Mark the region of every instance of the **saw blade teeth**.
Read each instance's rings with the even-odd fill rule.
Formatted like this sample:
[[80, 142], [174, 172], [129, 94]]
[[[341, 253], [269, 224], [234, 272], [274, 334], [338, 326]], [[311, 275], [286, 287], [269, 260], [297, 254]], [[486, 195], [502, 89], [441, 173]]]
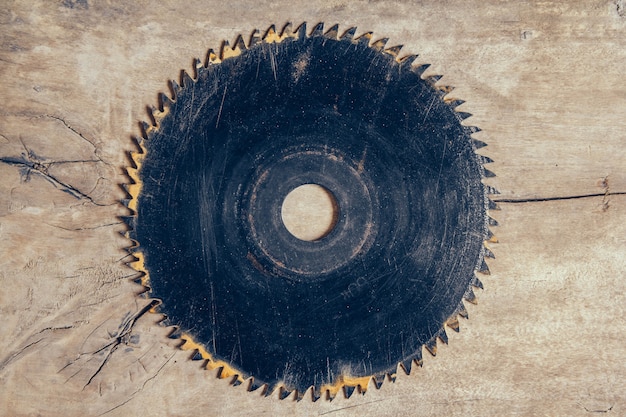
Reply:
[[[495, 162], [493, 160], [493, 159], [483, 155], [478, 155], [477, 153], [477, 156], [482, 165]], [[492, 194], [489, 189], [486, 189], [486, 190], [488, 194]]]
[[403, 46], [404, 45], [397, 45], [385, 49], [382, 51], [386, 54], [391, 55], [396, 61], [400, 53]]
[[[174, 103], [169, 96], [168, 96], [164, 93], [160, 92], [158, 96], [158, 108], [161, 113], [168, 111]], [[156, 119], [157, 115], [155, 115]]]
[[144, 121], [140, 121], [139, 124], [140, 131], [141, 133], [141, 137], [145, 140], [147, 140], [149, 135], [148, 135], [151, 130], [154, 126]]
[[174, 102], [178, 99], [177, 98], [181, 91], [181, 87], [180, 86], [175, 80], [170, 80], [168, 84], [171, 91], [171, 97]]
[[194, 77], [193, 77], [196, 82], [201, 73], [204, 69], [204, 66], [200, 58], [195, 57], [193, 60]]
[[472, 114], [467, 112], [457, 111], [455, 109], [455, 113], [460, 120], [462, 121], [467, 119], [471, 117], [472, 115]]
[[254, 29], [251, 34], [249, 39], [248, 46], [250, 48], [262, 42], [262, 38], [261, 33], [259, 29]]
[[491, 250], [487, 247], [483, 245], [483, 247], [484, 257], [487, 258], [495, 259], [495, 256]]
[[423, 77], [422, 76], [427, 69], [432, 65], [429, 64], [422, 64], [414, 69], [414, 71], [419, 77]]
[[445, 322], [446, 326], [458, 333], [460, 330], [460, 326], [458, 318], [458, 316], [456, 313]]
[[325, 37], [333, 40], [337, 40], [338, 38], [339, 25], [337, 24], [334, 25], [330, 27], [324, 34]]
[[485, 169], [483, 169], [484, 173], [484, 177], [488, 178], [492, 178], [496, 176], [495, 175], [492, 171]]
[[487, 229], [487, 238], [486, 240], [491, 243], [498, 243], [498, 239], [497, 238], [492, 232], [490, 229]]
[[309, 35], [309, 37], [317, 37], [322, 36], [324, 35], [323, 31], [324, 27], [324, 23], [322, 22], [320, 22], [314, 26]]
[[457, 308], [457, 314], [462, 317], [466, 319], [469, 319], [469, 314], [462, 300], [459, 304], [459, 305]]
[[180, 75], [180, 82], [181, 88], [187, 88], [191, 87], [194, 83], [193, 79], [185, 70], [181, 70]]
[[345, 399], [349, 399], [354, 393], [356, 389], [356, 387], [354, 386], [343, 386], [343, 391], [344, 397]]
[[487, 146], [488, 145], [484, 142], [476, 139], [472, 139], [472, 143], [475, 150], [480, 149]]
[[437, 347], [436, 336], [434, 337], [432, 337], [428, 342], [423, 345], [432, 356], [436, 356], [437, 352]]
[[298, 39], [305, 39], [307, 36], [307, 23], [303, 22], [295, 29], [294, 33], [294, 37]]
[[370, 45], [371, 48], [379, 52], [383, 52], [387, 42], [388, 42], [388, 38], [382, 38], [374, 42]]
[[288, 391], [288, 390], [281, 386], [277, 388], [277, 395], [279, 400], [283, 400], [287, 398], [292, 392], [293, 391]]
[[367, 387], [368, 390], [374, 389], [379, 390], [381, 387], [384, 381], [384, 375], [381, 375], [377, 376], [372, 376], [369, 381]]
[[439, 332], [437, 336], [443, 343], [447, 345], [449, 340], [444, 328], [442, 328]]
[[355, 39], [354, 38], [357, 28], [355, 27], [350, 27], [349, 29], [345, 30], [341, 36], [340, 35], [340, 40], [347, 40], [351, 41]]
[[487, 199], [488, 203], [488, 209], [491, 210], [500, 210], [500, 208], [497, 203], [490, 199]]
[[479, 267], [477, 271], [485, 275], [490, 275], [490, 271], [488, 266], [484, 258], [483, 258]]
[[199, 350], [195, 349], [194, 349], [191, 354], [190, 359], [193, 361], [197, 361], [204, 360], [204, 359]]
[[409, 359], [411, 360], [407, 360], [400, 362], [399, 366], [403, 371], [406, 375], [410, 375], [413, 363], [413, 359]]
[[499, 195], [500, 193], [496, 188], [488, 185], [486, 185], [486, 193], [492, 195]]
[[497, 226], [499, 225], [498, 221], [493, 218], [489, 216], [488, 217], [488, 222], [489, 226]]
[[230, 46], [229, 42], [225, 40], [224, 42], [223, 40], [222, 46], [220, 52], [220, 59], [223, 61], [229, 58], [235, 57], [240, 55], [242, 53], [242, 49], [236, 43], [234, 47]]
[[484, 287], [482, 281], [477, 277], [475, 276], [472, 278], [471, 285], [482, 290], [484, 290]]
[[238, 35], [234, 41], [235, 49], [240, 49], [238, 50], [243, 51], [247, 49], [247, 47], [243, 38], [242, 35]]
[[414, 61], [418, 58], [418, 54], [412, 54], [399, 58], [399, 62], [402, 68], [403, 67], [410, 68]]
[[205, 68], [208, 68], [209, 66], [219, 64], [221, 61], [218, 55], [213, 49], [209, 49], [207, 52], [205, 59], [205, 63], [204, 64]]
[[273, 43], [280, 42], [281, 38], [279, 34], [277, 33], [275, 25], [271, 25], [266, 31], [264, 35], [263, 36], [262, 40], [267, 43]]
[[473, 304], [477, 304], [477, 299], [475, 294], [472, 288], [470, 288], [472, 287], [468, 288], [463, 297], [463, 299]]
[[361, 35], [354, 40], [358, 43], [365, 46], [369, 46], [370, 43], [373, 35], [373, 32], [366, 32]]
[[447, 97], [444, 97], [444, 101], [449, 105], [456, 111], [456, 108], [465, 102], [464, 100], [456, 99], [451, 99], [453, 98], [448, 99]]

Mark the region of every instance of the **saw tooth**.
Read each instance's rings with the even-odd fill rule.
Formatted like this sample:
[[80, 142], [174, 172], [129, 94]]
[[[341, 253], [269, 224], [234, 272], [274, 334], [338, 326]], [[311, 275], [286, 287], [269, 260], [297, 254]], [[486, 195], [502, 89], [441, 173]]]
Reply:
[[488, 217], [488, 222], [489, 226], [497, 226], [500, 224], [495, 219], [489, 216]]
[[267, 30], [262, 38], [264, 42], [269, 43], [271, 43], [280, 42], [281, 38], [277, 33], [275, 25], [271, 25]]
[[483, 245], [483, 249], [484, 257], [487, 258], [495, 259], [495, 255], [493, 253], [490, 249]]
[[443, 76], [438, 74], [437, 74], [426, 77], [428, 78], [426, 79], [431, 82], [433, 85], [439, 81]]
[[472, 288], [468, 288], [463, 297], [465, 300], [473, 304], [477, 304], [477, 299], [474, 292]]
[[347, 40], [352, 41], [356, 32], [357, 28], [356, 27], [352, 27], [343, 32], [345, 33], [343, 33], [340, 37], [340, 40]]
[[456, 108], [462, 104], [466, 102], [465, 101], [460, 99], [455, 99], [444, 97], [444, 101], [449, 105], [456, 111]]
[[262, 42], [262, 37], [260, 32], [258, 29], [254, 29], [250, 37], [249, 42], [249, 48], [251, 48], [261, 42]]
[[361, 35], [357, 38], [354, 40], [359, 44], [361, 44], [365, 46], [369, 46], [371, 40], [373, 35], [373, 32], [365, 32], [365, 33]]
[[236, 376], [233, 376], [229, 384], [235, 387], [236, 387], [243, 384], [244, 380], [243, 382], [239, 375], [234, 375]]
[[369, 381], [368, 384], [367, 388], [369, 391], [372, 387], [378, 390], [380, 389], [384, 381], [384, 375], [380, 375], [378, 376], [372, 376]]
[[447, 320], [445, 324], [451, 329], [456, 332], [458, 333], [460, 331], [460, 327], [457, 314], [455, 313], [454, 315]]
[[152, 106], [146, 106], [146, 112], [150, 121], [151, 125], [156, 127], [157, 125], [157, 115], [160, 113], [156, 107]]
[[407, 68], [411, 66], [413, 62], [417, 59], [418, 55], [416, 54], [411, 54], [413, 55], [408, 55], [403, 57], [399, 59], [399, 63], [400, 63], [402, 67], [407, 67]]
[[213, 49], [209, 49], [207, 52], [204, 65], [207, 68], [212, 65], [215, 65], [220, 63], [221, 61], [218, 56]]
[[312, 386], [310, 386], [303, 394], [303, 398], [308, 396], [310, 398], [311, 402], [316, 402], [320, 397], [321, 396], [317, 395], [315, 388]]
[[428, 64], [422, 64], [414, 69], [414, 71], [418, 76], [422, 77], [423, 74], [426, 70], [428, 68], [432, 65]]
[[481, 264], [478, 269], [478, 273], [479, 272], [485, 275], [490, 275], [490, 271], [488, 266], [485, 260], [483, 259], [482, 258]]
[[234, 41], [235, 49], [240, 49], [238, 50], [243, 51], [247, 49], [245, 42], [242, 36], [243, 35], [238, 35]]
[[491, 243], [498, 243], [498, 240], [496, 236], [492, 233], [490, 229], [487, 229], [487, 238], [486, 240]]
[[194, 82], [192, 78], [185, 70], [181, 70], [180, 75], [180, 82], [181, 88], [187, 88], [191, 87], [194, 83]]
[[291, 22], [288, 22], [283, 28], [280, 35], [281, 41], [288, 38], [299, 39], [303, 39], [306, 35], [306, 24], [304, 23], [299, 26], [294, 30]]
[[455, 113], [460, 120], [462, 121], [466, 119], [467, 119], [473, 115], [470, 113], [459, 111], [455, 111]]
[[437, 336], [443, 343], [447, 345], [448, 343], [448, 338], [447, 333], [446, 333], [444, 328], [442, 328], [438, 334]]
[[459, 304], [458, 308], [457, 306], [458, 315], [466, 319], [470, 318], [467, 310], [462, 300]]
[[134, 226], [136, 217], [134, 216], [118, 216], [118, 217], [125, 225], [131, 229], [134, 229]]
[[195, 58], [193, 59], [194, 81], [197, 81], [201, 73], [204, 69], [204, 66], [200, 58]]
[[152, 130], [154, 126], [150, 125], [150, 124], [144, 121], [139, 121], [139, 126], [142, 138], [146, 141], [149, 137], [149, 132]]
[[485, 186], [486, 192], [486, 193], [492, 195], [497, 195], [501, 193], [494, 187], [487, 185]]
[[488, 145], [484, 142], [476, 139], [472, 139], [472, 143], [475, 150], [480, 149], [487, 146]]
[[339, 26], [340, 25], [336, 24], [331, 27], [331, 28], [327, 30], [324, 34], [325, 37], [333, 40], [337, 40], [338, 38], [338, 34]]
[[319, 23], [315, 25], [311, 32], [310, 31], [309, 37], [314, 37], [323, 36], [323, 30], [324, 26], [323, 22], [319, 22]]
[[168, 84], [171, 92], [172, 100], [176, 101], [179, 94], [181, 92], [181, 88], [178, 83], [174, 80], [170, 80]]
[[413, 363], [413, 361], [411, 358], [410, 360], [406, 360], [401, 362], [399, 365], [399, 367], [403, 370], [406, 375], [410, 375]]
[[349, 399], [353, 394], [355, 392], [356, 388], [355, 386], [344, 386], [342, 387], [344, 396], [345, 399]]
[[486, 169], [483, 169], [484, 173], [484, 177], [488, 178], [492, 178], [495, 177], [495, 174], [492, 172]]
[[229, 58], [239, 56], [243, 51], [247, 49], [244, 41], [242, 36], [238, 35], [235, 40], [233, 46], [231, 47], [228, 41], [223, 41], [220, 53], [220, 58], [222, 61]]
[[436, 337], [432, 337], [428, 342], [424, 344], [424, 346], [432, 356], [436, 356], [437, 350], [437, 346]]
[[374, 42], [370, 45], [370, 47], [379, 52], [383, 52], [386, 44], [388, 42], [388, 38], [382, 38]]
[[404, 45], [396, 45], [383, 50], [383, 52], [387, 54], [392, 56], [395, 59], [397, 59], [399, 54], [400, 53], [403, 46]]
[[[174, 103], [171, 98], [164, 93], [160, 92], [158, 96], [158, 101], [159, 111], [162, 112], [169, 112], [169, 110], [174, 104]], [[157, 114], [154, 118], [158, 118]]]
[[277, 395], [279, 400], [283, 400], [288, 397], [291, 393], [291, 391], [289, 391], [282, 386], [280, 386], [275, 390], [277, 391]]
[[[482, 165], [492, 163], [495, 162], [490, 158], [486, 156], [477, 154], [477, 156]], [[489, 193], [489, 190], [486, 191]]]
[[492, 200], [488, 198], [487, 200], [488, 202], [488, 209], [491, 210], [500, 210], [499, 205], [498, 207], [497, 203]]
[[470, 284], [475, 287], [480, 289], [483, 290], [484, 288], [483, 284], [478, 277], [474, 276], [472, 279]]
[[194, 349], [190, 357], [191, 360], [194, 361], [204, 360], [204, 359], [201, 353], [196, 349]]
[[298, 26], [298, 27], [294, 32], [294, 34], [298, 35], [295, 37], [298, 39], [302, 39], [306, 38], [307, 27], [307, 23], [305, 22], [304, 22]]

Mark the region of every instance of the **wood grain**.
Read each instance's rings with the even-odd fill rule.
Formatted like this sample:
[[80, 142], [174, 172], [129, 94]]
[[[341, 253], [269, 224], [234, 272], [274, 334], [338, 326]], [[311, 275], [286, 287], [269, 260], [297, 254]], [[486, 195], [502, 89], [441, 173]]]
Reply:
[[[552, 2], [444, 1], [278, 1], [100, 2], [67, 0], [51, 2], [8, 1], [0, 10], [0, 159], [0, 415], [294, 415], [577, 415], [626, 413], [624, 345], [626, 294], [626, 194], [626, 17], [622, 0]], [[468, 306], [470, 317], [434, 357], [426, 357], [424, 366], [362, 396], [318, 402], [266, 399], [214, 377], [166, 337], [169, 330], [159, 325], [159, 314], [143, 313], [149, 301], [135, 296], [142, 289], [131, 281], [134, 272], [123, 265], [130, 242], [119, 233], [126, 230], [118, 216], [128, 214], [121, 204], [126, 152], [133, 149], [131, 136], [139, 134], [138, 121], [147, 119], [145, 108], [156, 104], [156, 92], [168, 89], [166, 82], [223, 40], [288, 20], [337, 23], [391, 38], [389, 44], [405, 44], [404, 51], [421, 54], [417, 63], [431, 63], [428, 74], [445, 74], [440, 82], [458, 87], [449, 95], [466, 101], [460, 109], [474, 115], [466, 123], [481, 127], [475, 137], [490, 144], [480, 152], [496, 161], [488, 167], [498, 175], [488, 182], [499, 190], [500, 210], [491, 213], [501, 224], [494, 230], [500, 242], [491, 246], [496, 256], [477, 305]]]

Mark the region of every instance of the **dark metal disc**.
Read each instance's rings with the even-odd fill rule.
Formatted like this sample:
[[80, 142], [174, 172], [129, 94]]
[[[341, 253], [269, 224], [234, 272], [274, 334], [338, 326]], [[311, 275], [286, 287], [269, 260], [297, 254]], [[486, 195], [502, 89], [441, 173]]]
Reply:
[[[459, 115], [441, 99], [443, 94], [406, 62], [349, 37], [341, 39], [303, 34], [274, 43], [262, 41], [221, 62], [199, 70], [197, 80], [189, 80], [176, 94], [175, 101], [144, 142], [146, 153], [138, 172], [142, 187], [137, 199], [137, 213], [131, 234], [138, 242], [149, 277], [150, 296], [162, 300], [161, 310], [171, 324], [190, 334], [214, 356], [261, 383], [305, 391], [308, 387], [340, 383], [344, 378], [395, 373], [397, 364], [421, 358], [421, 348], [441, 334], [444, 323], [455, 314], [472, 283], [476, 266], [482, 264], [483, 242], [487, 234], [486, 194], [482, 182], [483, 168], [473, 149], [470, 129], [461, 125]], [[331, 192], [338, 203], [338, 222], [328, 235], [317, 241], [300, 241], [285, 229], [280, 214], [283, 198], [297, 186], [317, 183]]]

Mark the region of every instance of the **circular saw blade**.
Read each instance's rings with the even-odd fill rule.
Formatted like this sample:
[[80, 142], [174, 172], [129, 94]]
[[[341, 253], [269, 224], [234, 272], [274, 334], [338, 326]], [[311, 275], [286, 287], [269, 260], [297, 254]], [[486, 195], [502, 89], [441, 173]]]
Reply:
[[[477, 129], [461, 125], [464, 116], [442, 99], [448, 89], [435, 86], [436, 78], [421, 78], [424, 67], [413, 68], [414, 55], [398, 59], [399, 47], [385, 49], [386, 40], [371, 42], [370, 32], [356, 39], [352, 28], [339, 38], [336, 25], [324, 34], [321, 23], [308, 34], [304, 24], [294, 31], [288, 25], [279, 35], [272, 26], [262, 38], [256, 31], [247, 46], [240, 36], [217, 55], [210, 50], [205, 65], [198, 65], [194, 79], [183, 72], [180, 85], [172, 83], [173, 98], [163, 95], [139, 143], [142, 151], [132, 154], [137, 168], [129, 168], [132, 217], [129, 235], [136, 242], [134, 267], [144, 273], [143, 284], [149, 287], [148, 296], [163, 301], [159, 308], [185, 341], [183, 348], [196, 350], [210, 368], [221, 368], [221, 378], [232, 377], [237, 384], [251, 377], [251, 387], [267, 386], [267, 392], [297, 390], [299, 399], [312, 386], [315, 397], [326, 391], [333, 397], [343, 386], [348, 392], [394, 373], [400, 363], [408, 373], [414, 360], [421, 364], [423, 346], [435, 355], [437, 339], [447, 341], [444, 324], [458, 331], [458, 315], [466, 316], [463, 299], [474, 301], [472, 286], [481, 286], [474, 272], [487, 272], [484, 241], [489, 239], [489, 199], [481, 178], [489, 175], [470, 135]], [[322, 239], [302, 241], [288, 232], [280, 217], [282, 203], [290, 191], [304, 184], [318, 184], [333, 194], [338, 208], [336, 224]]]

